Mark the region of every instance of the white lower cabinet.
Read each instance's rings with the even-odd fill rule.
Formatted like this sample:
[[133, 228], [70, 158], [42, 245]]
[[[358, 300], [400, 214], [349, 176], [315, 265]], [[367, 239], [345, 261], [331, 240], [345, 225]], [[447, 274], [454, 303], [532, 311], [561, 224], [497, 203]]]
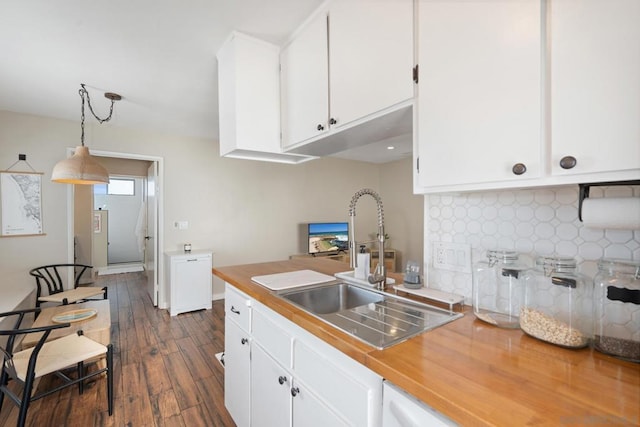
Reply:
[[330, 409], [301, 382], [291, 374], [289, 370], [278, 363], [254, 340], [251, 352], [251, 418], [253, 427], [293, 426], [319, 427], [348, 425]]
[[431, 427], [442, 426], [456, 426], [457, 424], [443, 415], [434, 410], [396, 386], [385, 381], [383, 388], [383, 404], [382, 427], [420, 427], [427, 426]]
[[[320, 427], [349, 425], [378, 427], [381, 422], [382, 400], [382, 378], [365, 367], [258, 302], [250, 299], [244, 305], [241, 293], [227, 283], [226, 289], [225, 336], [225, 404], [237, 426], [316, 426]], [[250, 319], [250, 333], [239, 327], [237, 321], [244, 322], [246, 308], [250, 310], [246, 318]], [[250, 350], [250, 360], [246, 356]]]

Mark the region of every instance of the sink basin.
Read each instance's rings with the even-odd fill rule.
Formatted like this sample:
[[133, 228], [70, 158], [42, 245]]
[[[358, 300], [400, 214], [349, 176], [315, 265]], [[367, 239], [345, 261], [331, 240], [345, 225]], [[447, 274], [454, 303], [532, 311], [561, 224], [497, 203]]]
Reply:
[[313, 315], [323, 321], [377, 348], [382, 349], [398, 343], [418, 334], [445, 324], [463, 316], [462, 314], [421, 303], [389, 293], [365, 288], [350, 283], [339, 283], [335, 284], [326, 284], [300, 290], [281, 292], [279, 296]]
[[334, 285], [321, 287], [287, 293], [284, 298], [314, 314], [321, 315], [333, 313], [354, 308], [372, 303], [381, 302], [385, 297], [381, 294], [374, 292], [345, 283], [341, 283]]

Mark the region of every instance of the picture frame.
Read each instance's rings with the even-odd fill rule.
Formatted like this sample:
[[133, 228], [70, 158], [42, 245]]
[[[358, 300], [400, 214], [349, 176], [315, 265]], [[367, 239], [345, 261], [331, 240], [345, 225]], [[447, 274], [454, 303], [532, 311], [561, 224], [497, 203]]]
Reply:
[[0, 171], [0, 237], [28, 236], [43, 235], [42, 200], [42, 173], [38, 172], [7, 171]]

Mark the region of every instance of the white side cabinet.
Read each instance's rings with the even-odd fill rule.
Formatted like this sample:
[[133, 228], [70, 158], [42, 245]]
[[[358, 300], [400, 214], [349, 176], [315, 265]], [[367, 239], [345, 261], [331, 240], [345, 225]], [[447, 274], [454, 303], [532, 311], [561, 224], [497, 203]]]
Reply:
[[169, 280], [170, 306], [170, 315], [174, 316], [180, 313], [202, 309], [211, 309], [212, 305], [212, 253], [208, 251], [195, 251], [188, 253], [178, 251], [165, 253], [166, 276]]

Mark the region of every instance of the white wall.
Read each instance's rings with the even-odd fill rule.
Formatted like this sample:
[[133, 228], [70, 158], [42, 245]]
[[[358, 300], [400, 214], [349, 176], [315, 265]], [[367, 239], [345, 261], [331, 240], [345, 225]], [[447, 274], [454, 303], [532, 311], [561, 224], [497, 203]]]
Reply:
[[390, 240], [386, 247], [396, 249], [397, 263], [396, 267], [397, 271], [403, 271], [407, 261], [412, 260], [420, 263], [423, 258], [423, 235], [418, 231], [423, 229], [424, 196], [414, 194], [406, 188], [412, 188], [413, 177], [412, 170], [413, 159], [409, 158], [387, 164], [382, 167], [380, 173], [380, 189], [385, 209], [385, 231], [389, 234]]
[[[164, 157], [164, 220], [165, 250], [177, 250], [187, 241], [195, 248], [211, 248], [214, 252], [214, 266], [228, 265], [285, 259], [291, 254], [299, 252], [298, 224], [311, 221], [348, 220], [348, 205], [353, 194], [362, 187], [370, 187], [380, 192], [387, 210], [393, 212], [393, 193], [399, 191], [411, 196], [411, 185], [404, 179], [398, 181], [401, 188], [393, 189], [394, 177], [389, 177], [382, 192], [379, 178], [384, 166], [332, 158], [321, 159], [294, 166], [219, 157], [218, 143], [213, 140], [115, 128], [116, 120], [104, 125], [86, 124], [85, 144], [92, 150]], [[45, 236], [0, 239], [0, 278], [11, 273], [24, 278], [24, 286], [34, 286], [26, 272], [34, 266], [63, 261], [67, 249], [67, 186], [50, 182], [50, 173], [56, 162], [66, 156], [66, 149], [77, 144], [79, 137], [79, 123], [0, 111], [0, 165], [7, 167], [16, 161], [19, 153], [27, 154], [27, 161], [38, 171], [43, 172], [43, 217]], [[358, 204], [358, 237], [376, 230], [375, 208], [367, 206], [368, 200]], [[189, 221], [189, 230], [176, 230], [172, 224], [179, 220]], [[389, 234], [398, 235], [399, 227], [389, 225]], [[218, 292], [222, 285], [216, 278], [214, 292]], [[393, 214], [387, 213], [386, 219], [392, 223]], [[0, 279], [0, 290], [6, 285]], [[422, 234], [421, 228], [414, 233]]]

